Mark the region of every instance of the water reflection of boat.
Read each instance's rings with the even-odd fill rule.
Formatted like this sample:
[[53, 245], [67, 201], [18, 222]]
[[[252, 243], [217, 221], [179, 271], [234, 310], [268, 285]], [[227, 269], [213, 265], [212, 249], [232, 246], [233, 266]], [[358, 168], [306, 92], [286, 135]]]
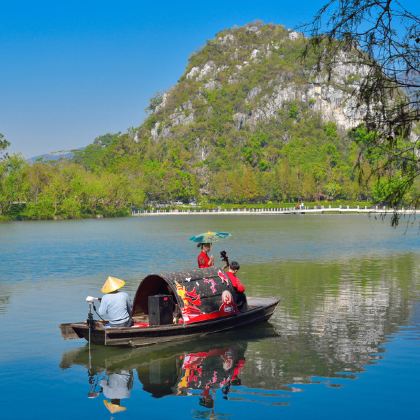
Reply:
[[278, 339], [278, 334], [274, 328], [269, 324], [263, 324], [256, 328], [249, 330], [243, 329], [236, 331], [227, 332], [222, 334], [218, 333], [186, 342], [177, 342], [157, 344], [157, 346], [136, 348], [130, 349], [111, 348], [100, 346], [92, 346], [90, 353], [88, 345], [75, 349], [63, 353], [60, 365], [61, 369], [66, 369], [70, 368], [74, 365], [80, 365], [90, 369], [95, 372], [108, 371], [112, 372], [124, 369], [137, 369], [140, 365], [152, 363], [157, 359], [167, 359], [179, 355], [184, 352], [198, 352], [216, 345], [229, 346], [239, 343], [258, 342], [265, 339], [274, 338]]
[[104, 403], [109, 410], [123, 411], [125, 408], [123, 399], [129, 398], [133, 387], [133, 375], [137, 377], [142, 386], [144, 391], [154, 398], [159, 398], [169, 395], [183, 396], [194, 395], [198, 397], [198, 404], [211, 409], [214, 405], [214, 394], [219, 388], [225, 397], [229, 394], [231, 388], [241, 384], [241, 372], [246, 363], [245, 354], [249, 342], [277, 335], [272, 327], [267, 326], [248, 333], [248, 340], [238, 338], [237, 334], [225, 334], [212, 336], [213, 340], [206, 338], [193, 341], [187, 344], [177, 343], [171, 346], [156, 345], [152, 348], [146, 347], [129, 351], [98, 346], [93, 346], [91, 353], [88, 346], [64, 353], [60, 365], [64, 369], [77, 365], [88, 367], [89, 379], [89, 387], [88, 398], [96, 398], [102, 394], [105, 399]]
[[180, 353], [174, 357], [154, 359], [151, 363], [141, 365], [137, 367], [138, 378], [143, 385], [143, 389], [153, 397], [157, 398], [167, 395], [174, 394], [178, 396], [190, 395], [193, 390], [200, 391], [200, 395], [206, 399], [210, 399], [210, 392], [218, 388], [223, 388], [227, 394], [230, 386], [240, 384], [239, 374], [245, 363], [246, 342], [241, 343], [227, 343], [216, 347], [212, 346], [204, 347], [197, 351]]
[[[130, 346], [134, 347], [185, 339], [228, 330], [267, 320], [271, 317], [279, 300], [275, 298], [258, 298], [248, 297], [248, 307], [242, 311], [238, 311], [233, 301], [235, 292], [229, 280], [222, 271], [214, 268], [199, 270], [194, 270], [190, 272], [150, 275], [143, 279], [137, 290], [133, 306], [133, 318], [135, 322], [134, 327], [115, 328], [106, 328], [103, 322], [96, 321], [91, 327], [85, 322], [61, 324], [63, 338], [81, 338], [90, 339], [92, 343], [110, 346]], [[149, 309], [149, 297], [164, 295], [175, 303], [170, 309], [170, 313], [165, 324], [152, 324]], [[181, 317], [178, 322], [172, 323], [174, 309], [177, 305], [181, 313]]]

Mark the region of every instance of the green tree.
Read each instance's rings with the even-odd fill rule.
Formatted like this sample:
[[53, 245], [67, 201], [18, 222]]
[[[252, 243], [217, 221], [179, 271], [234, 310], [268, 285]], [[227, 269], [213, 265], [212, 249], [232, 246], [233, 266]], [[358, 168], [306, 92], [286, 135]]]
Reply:
[[0, 162], [0, 215], [7, 216], [12, 212], [14, 204], [15, 205], [26, 202], [27, 186], [25, 179], [25, 170], [26, 162], [19, 156], [13, 155], [2, 159]]
[[7, 156], [7, 154], [5, 154], [5, 150], [10, 146], [10, 143], [1, 132], [0, 135], [0, 160], [6, 158]]
[[[362, 162], [371, 159], [375, 153], [381, 156], [373, 170], [378, 179], [375, 195], [376, 200], [384, 201], [395, 208], [407, 203], [417, 206], [419, 201], [419, 194], [412, 192], [420, 173], [418, 123], [419, 119], [420, 97], [418, 71], [420, 67], [419, 42], [420, 18], [408, 10], [397, 0], [344, 0], [330, 0], [318, 11], [311, 24], [306, 25], [305, 29], [311, 36], [305, 56], [311, 58], [314, 51], [319, 65], [328, 70], [330, 74], [344, 52], [348, 60], [352, 58], [355, 65], [362, 69], [358, 86], [353, 92], [359, 106], [368, 109], [365, 118], [367, 130], [372, 132], [371, 138], [365, 142], [359, 156], [359, 170], [363, 166]], [[395, 169], [401, 167], [402, 180], [397, 180]], [[398, 216], [396, 212], [392, 220], [392, 224], [398, 224]], [[364, 174], [359, 172], [362, 180]]]

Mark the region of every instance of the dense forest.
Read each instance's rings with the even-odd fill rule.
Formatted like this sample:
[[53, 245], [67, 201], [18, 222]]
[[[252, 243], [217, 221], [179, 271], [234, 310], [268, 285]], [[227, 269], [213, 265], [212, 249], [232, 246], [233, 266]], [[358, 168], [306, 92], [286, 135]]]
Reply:
[[[172, 89], [151, 99], [146, 120], [140, 127], [122, 133], [101, 135], [84, 149], [74, 152], [73, 158], [50, 162], [38, 161], [30, 164], [20, 156], [5, 154], [10, 143], [0, 135], [0, 218], [27, 219], [52, 219], [128, 215], [131, 208], [178, 202], [194, 202], [204, 206], [226, 203], [240, 204], [338, 200], [384, 202], [389, 188], [405, 181], [404, 165], [380, 170], [384, 150], [372, 148], [360, 160], [361, 152], [372, 143], [375, 133], [368, 130], [361, 121], [349, 128], [333, 118], [326, 118], [325, 104], [333, 103], [338, 91], [346, 92], [348, 85], [357, 81], [357, 73], [341, 73], [341, 84], [336, 80], [334, 96], [320, 99], [308, 96], [309, 89], [322, 84], [318, 73], [314, 82], [310, 59], [303, 64], [299, 59], [306, 42], [304, 37], [293, 36], [279, 25], [256, 25], [222, 32], [191, 57], [184, 74]], [[402, 151], [410, 138], [398, 137], [397, 141]], [[418, 185], [406, 193], [408, 201], [413, 194], [418, 194]], [[345, 106], [335, 101], [335, 112]], [[300, 95], [290, 96], [289, 87]]]

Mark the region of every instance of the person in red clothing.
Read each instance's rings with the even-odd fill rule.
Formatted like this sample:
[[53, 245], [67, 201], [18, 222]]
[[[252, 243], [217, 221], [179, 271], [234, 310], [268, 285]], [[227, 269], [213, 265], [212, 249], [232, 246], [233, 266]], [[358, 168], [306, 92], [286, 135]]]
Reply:
[[210, 267], [214, 265], [214, 257], [208, 255], [211, 249], [211, 243], [202, 243], [197, 246], [201, 246], [201, 251], [197, 259], [199, 268], [206, 268]]
[[245, 311], [247, 308], [247, 302], [245, 293], [245, 287], [236, 275], [240, 268], [239, 263], [235, 261], [231, 261], [227, 273], [226, 273], [234, 289], [235, 293], [234, 299], [238, 309], [241, 311]]

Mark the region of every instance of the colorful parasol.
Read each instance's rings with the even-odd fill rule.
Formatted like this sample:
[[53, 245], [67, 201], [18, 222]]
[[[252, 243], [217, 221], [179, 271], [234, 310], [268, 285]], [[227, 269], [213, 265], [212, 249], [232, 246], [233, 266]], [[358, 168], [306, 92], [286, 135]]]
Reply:
[[214, 232], [208, 231], [210, 232], [203, 233], [190, 237], [190, 240], [196, 243], [213, 243], [221, 239], [225, 239], [231, 237], [229, 236], [233, 236], [230, 233], [226, 232]]

